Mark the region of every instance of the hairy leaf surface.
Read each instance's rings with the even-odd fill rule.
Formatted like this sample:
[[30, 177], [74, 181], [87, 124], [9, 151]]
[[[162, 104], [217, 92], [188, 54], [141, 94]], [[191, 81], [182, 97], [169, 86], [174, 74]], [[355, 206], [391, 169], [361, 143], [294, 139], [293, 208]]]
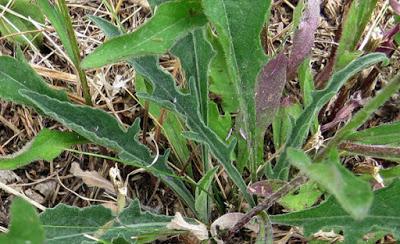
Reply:
[[256, 143], [255, 137], [256, 129], [255, 88], [256, 80], [262, 66], [267, 60], [262, 48], [260, 38], [260, 33], [266, 19], [271, 4], [271, 0], [257, 0], [251, 1], [239, 0], [202, 0], [205, 15], [215, 28], [217, 34], [217, 38], [222, 48], [226, 63], [227, 73], [235, 88], [240, 112], [240, 118], [238, 124], [246, 135], [251, 164], [252, 172], [255, 172]]
[[288, 72], [287, 76], [289, 80], [294, 79], [298, 68], [304, 60], [311, 52], [312, 46], [314, 45], [315, 33], [317, 29], [319, 23], [320, 13], [320, 0], [308, 0], [304, 11], [303, 16], [298, 28], [295, 33], [293, 39], [293, 45], [289, 60], [288, 67]]
[[[208, 146], [213, 155], [219, 160], [232, 180], [239, 188], [248, 202], [253, 204], [254, 200], [247, 192], [245, 183], [237, 169], [232, 164], [231, 159], [235, 141], [228, 145], [220, 139], [216, 133], [206, 126], [199, 111], [200, 107], [197, 97], [198, 93], [194, 79], [189, 79], [189, 93], [183, 93], [177, 89], [174, 78], [169, 74], [162, 70], [158, 61], [158, 57], [152, 56], [148, 56], [143, 58], [129, 59], [129, 64], [133, 66], [137, 72], [148, 79], [153, 84], [153, 90], [151, 94], [139, 93], [138, 96], [152, 101], [157, 104], [182, 115], [191, 131], [184, 134], [187, 138], [203, 143]], [[107, 27], [103, 27], [104, 30], [109, 29], [108, 35], [118, 35], [119, 31], [108, 22], [103, 20], [98, 22]]]
[[396, 239], [400, 239], [400, 234], [398, 224], [400, 221], [400, 211], [398, 202], [400, 201], [398, 192], [400, 191], [400, 183], [397, 179], [393, 184], [386, 188], [381, 189], [374, 192], [374, 199], [370, 210], [363, 220], [356, 220], [343, 209], [335, 198], [332, 197], [323, 203], [313, 208], [297, 212], [282, 215], [270, 216], [272, 222], [278, 224], [301, 226], [304, 228], [305, 235], [308, 236], [313, 233], [317, 232], [322, 229], [328, 230], [335, 229], [344, 231], [345, 242], [351, 244], [362, 240], [363, 235], [373, 231], [381, 230], [390, 232], [394, 235]]
[[[0, 16], [0, 33], [4, 36], [10, 35], [7, 39], [18, 43], [22, 45], [27, 45], [30, 43], [37, 45], [41, 45], [43, 37], [42, 33], [40, 31], [34, 32], [38, 29], [27, 19], [30, 18], [39, 23], [44, 23], [44, 17], [41, 11], [38, 7], [36, 3], [26, 0], [16, 0], [12, 1], [8, 0], [0, 0], [1, 10], [2, 14]], [[8, 9], [14, 12], [14, 13], [9, 12], [4, 10]], [[24, 19], [16, 15], [27, 17]], [[23, 33], [25, 34], [18, 34]]]
[[83, 137], [71, 132], [65, 132], [43, 129], [39, 133], [31, 142], [24, 146], [21, 150], [14, 154], [5, 156], [0, 158], [0, 170], [4, 170], [6, 169], [10, 170], [19, 168], [24, 166], [34, 161], [39, 160], [43, 160], [50, 161], [54, 159], [66, 149], [74, 145], [87, 143], [88, 141]]
[[288, 150], [288, 158], [291, 164], [298, 168], [311, 179], [320, 184], [332, 194], [333, 194], [343, 209], [351, 215], [355, 219], [360, 220], [366, 217], [372, 202], [373, 196], [368, 183], [357, 178], [353, 174], [340, 164], [338, 152], [334, 150], [325, 161], [321, 163], [312, 163], [310, 158], [301, 150], [290, 148]]
[[347, 136], [345, 139], [346, 140], [352, 141], [365, 144], [378, 144], [382, 145], [393, 144], [400, 144], [400, 122], [395, 122], [393, 123], [385, 124], [375, 127], [359, 131], [356, 131]]
[[148, 212], [141, 212], [139, 200], [135, 200], [117, 216], [113, 216], [110, 210], [100, 205], [82, 208], [73, 207], [61, 204], [52, 209], [47, 209], [44, 213], [40, 215], [40, 219], [46, 231], [46, 243], [64, 243], [79, 244], [85, 241], [88, 243], [98, 243], [88, 238], [88, 236], [92, 236], [101, 240], [110, 241], [120, 238], [129, 243], [135, 243], [137, 239], [144, 239], [148, 242], [154, 240], [163, 235], [172, 234], [177, 232], [166, 229], [166, 225], [171, 221], [172, 217], [160, 215], [156, 215]]
[[67, 100], [67, 95], [63, 92], [52, 89], [44, 82], [42, 78], [38, 76], [34, 70], [24, 61], [5, 56], [0, 56], [0, 98], [17, 103], [32, 106], [34, 106], [32, 102], [27, 99], [18, 92], [23, 89], [34, 91], [61, 100]]
[[101, 110], [85, 106], [75, 105], [68, 102], [64, 102], [33, 92], [25, 90], [21, 92], [26, 98], [31, 100], [42, 112], [62, 123], [91, 141], [98, 144], [117, 150], [120, 154], [119, 156], [128, 164], [133, 161], [139, 163], [143, 167], [147, 167], [155, 161], [153, 166], [157, 171], [156, 175], [166, 184], [172, 189], [177, 192], [188, 205], [194, 209], [194, 202], [193, 198], [182, 182], [175, 178], [168, 176], [173, 173], [166, 164], [168, 153], [163, 156], [156, 157], [152, 155], [147, 147], [137, 141], [137, 135], [140, 129], [139, 120], [136, 120], [134, 124], [127, 130], [120, 125], [112, 116]]
[[9, 232], [5, 234], [0, 234], [0, 243], [27, 244], [25, 243], [36, 244], [40, 244], [44, 243], [45, 236], [43, 227], [40, 224], [39, 217], [34, 208], [29, 203], [24, 200], [20, 198], [16, 198], [13, 202], [11, 206], [11, 220], [9, 228]]
[[203, 14], [199, 1], [195, 0], [176, 0], [160, 5], [155, 14], [147, 23], [137, 30], [131, 33], [116, 37], [106, 42], [98, 48], [91, 54], [82, 61], [82, 68], [91, 68], [98, 67], [135, 57], [154, 54], [164, 54], [179, 39], [183, 37], [192, 30], [206, 24], [207, 20]]

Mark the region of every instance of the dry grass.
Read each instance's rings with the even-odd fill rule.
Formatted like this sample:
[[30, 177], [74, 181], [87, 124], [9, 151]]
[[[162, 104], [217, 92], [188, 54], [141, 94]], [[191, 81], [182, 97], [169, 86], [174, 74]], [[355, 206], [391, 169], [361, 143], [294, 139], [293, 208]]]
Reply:
[[[19, 194], [24, 194], [33, 201], [45, 207], [52, 207], [59, 203], [64, 203], [81, 207], [113, 200], [103, 190], [86, 186], [81, 179], [73, 176], [69, 170], [72, 162], [78, 162], [83, 169], [98, 171], [103, 177], [108, 177], [109, 170], [115, 163], [111, 160], [73, 152], [65, 152], [52, 163], [38, 162], [13, 172], [7, 172], [8, 176], [0, 171], [0, 181], [6, 184]], [[88, 78], [94, 105], [107, 111], [124, 124], [129, 125], [138, 117], [143, 117], [146, 113], [133, 96], [135, 71], [123, 64], [117, 64], [88, 72]], [[23, 51], [31, 66], [54, 87], [67, 90], [74, 102], [83, 103], [81, 92], [71, 65], [53, 28], [48, 23], [40, 28], [45, 35], [43, 46], [39, 49], [27, 46]], [[65, 130], [61, 125], [39, 115], [30, 109], [7, 102], [0, 102], [0, 155], [6, 155], [15, 152], [31, 139], [44, 127]], [[176, 199], [172, 192], [163, 186], [157, 179], [146, 173], [136, 172], [129, 178], [128, 193], [129, 198], [139, 198], [145, 207], [157, 212], [172, 214], [177, 210], [184, 212], [184, 208]], [[104, 35], [86, 16], [93, 15], [113, 19], [115, 15], [99, 0], [91, 1], [69, 1], [70, 11], [83, 57], [89, 53], [105, 39]], [[346, 0], [323, 0], [321, 25], [318, 29], [315, 46], [312, 54], [313, 72], [318, 72], [326, 65], [333, 47], [337, 46], [335, 34], [341, 21], [342, 6]], [[284, 41], [290, 46], [291, 38], [285, 39], [291, 31], [290, 24], [296, 0], [275, 0], [269, 26], [268, 54], [275, 54]], [[121, 3], [117, 14], [121, 22], [130, 31], [134, 30], [150, 17], [150, 11], [142, 1], [127, 0], [114, 2], [114, 7]], [[368, 127], [384, 122], [400, 119], [398, 96], [394, 98], [375, 114], [375, 119], [370, 121]], [[0, 226], [7, 227], [9, 219], [8, 208], [15, 194], [2, 190], [0, 192]], [[304, 241], [298, 229], [282, 230], [276, 229], [276, 238], [281, 240], [280, 244]], [[113, 156], [113, 152], [99, 146], [88, 145], [75, 148], [79, 151], [89, 152]], [[15, 53], [12, 45], [0, 38], [0, 55], [11, 55]], [[379, 78], [384, 83], [390, 74], [399, 69], [399, 64], [395, 63], [389, 68], [385, 68]], [[383, 30], [392, 24], [388, 10], [376, 25]], [[165, 67], [179, 77], [179, 69], [176, 62], [168, 58], [164, 63]], [[119, 165], [123, 178], [136, 169]], [[294, 80], [288, 87], [294, 94], [298, 94], [297, 84]], [[382, 0], [375, 14], [377, 17], [386, 4]], [[147, 132], [153, 134], [155, 128], [150, 124]], [[362, 158], [354, 158], [358, 163], [366, 161]], [[366, 34], [367, 40], [375, 36]], [[393, 60], [400, 55], [395, 53]]]

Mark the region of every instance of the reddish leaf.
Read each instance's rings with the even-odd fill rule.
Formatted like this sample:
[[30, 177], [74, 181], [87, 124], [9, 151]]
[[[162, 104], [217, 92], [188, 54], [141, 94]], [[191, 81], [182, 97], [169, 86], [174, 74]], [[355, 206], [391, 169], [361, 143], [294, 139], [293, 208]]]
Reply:
[[400, 4], [398, 0], [390, 0], [390, 5], [396, 14], [400, 15]]
[[318, 27], [320, 15], [320, 0], [308, 0], [308, 2], [298, 29], [295, 33], [293, 39], [293, 45], [292, 50], [289, 61], [287, 78], [290, 80], [295, 78], [296, 73], [299, 66], [310, 53], [315, 39], [314, 35]]
[[273, 59], [268, 62], [261, 72], [259, 76], [259, 81], [257, 85], [256, 94], [256, 102], [257, 122], [257, 126], [263, 130], [270, 124], [275, 113], [280, 104], [280, 101], [286, 80], [286, 71], [288, 62], [287, 57], [283, 54], [279, 54]]
[[259, 181], [252, 184], [248, 187], [248, 192], [251, 194], [262, 197], [267, 197], [269, 196], [284, 185], [285, 183], [284, 181], [278, 180], [262, 180], [264, 181]]

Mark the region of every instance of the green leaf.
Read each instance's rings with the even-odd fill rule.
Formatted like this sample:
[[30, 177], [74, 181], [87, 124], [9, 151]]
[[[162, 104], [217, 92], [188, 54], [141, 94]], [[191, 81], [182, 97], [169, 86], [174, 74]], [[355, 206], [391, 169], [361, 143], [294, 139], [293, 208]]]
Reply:
[[114, 219], [110, 209], [108, 209], [100, 205], [83, 208], [74, 207], [62, 204], [60, 204], [53, 208], [46, 209], [40, 216], [40, 220], [45, 230], [46, 236], [46, 243], [53, 244], [79, 244], [85, 241], [92, 241], [83, 235], [93, 235], [100, 229], [104, 227], [108, 227], [107, 224]]
[[215, 168], [210, 169], [201, 179], [198, 183], [198, 185], [196, 189], [195, 198], [195, 204], [196, 210], [200, 219], [205, 223], [208, 223], [209, 218], [209, 214], [211, 211], [211, 209], [209, 209], [208, 200], [208, 195], [211, 194], [210, 190], [214, 177], [217, 172], [219, 168], [217, 167], [213, 167]]
[[395, 144], [400, 144], [400, 121], [392, 123], [385, 124], [375, 127], [359, 131], [356, 131], [345, 137], [345, 139], [350, 141], [365, 144], [378, 144], [382, 145]]
[[376, 0], [355, 0], [351, 2], [351, 6], [346, 16], [337, 52], [336, 70], [341, 69], [347, 65], [356, 58], [362, 54], [356, 51], [357, 45], [363, 33], [366, 26], [371, 19], [371, 16], [375, 8], [378, 1]]
[[209, 105], [209, 110], [208, 114], [209, 118], [209, 122], [208, 126], [218, 135], [221, 140], [225, 140], [227, 137], [231, 128], [232, 128], [232, 120], [230, 115], [228, 114], [222, 115], [220, 114], [217, 106], [214, 102], [210, 102]]
[[205, 144], [224, 167], [228, 175], [239, 188], [244, 195], [247, 201], [253, 204], [253, 200], [249, 194], [245, 191], [246, 185], [240, 174], [232, 164], [231, 157], [235, 143], [231, 143], [230, 145], [226, 145], [210, 128], [205, 125], [199, 112], [199, 106], [197, 98], [197, 90], [193, 80], [190, 82], [190, 93], [182, 93], [176, 89], [174, 78], [161, 69], [156, 58], [152, 57], [145, 57], [134, 60], [130, 60], [130, 64], [132, 64], [137, 72], [147, 77], [153, 84], [153, 90], [152, 95], [144, 94], [138, 94], [139, 97], [143, 97], [180, 114], [185, 118], [187, 126], [194, 132], [195, 140]]
[[[202, 0], [204, 12], [208, 19], [215, 28], [217, 34], [217, 38], [220, 44], [225, 58], [228, 77], [233, 83], [239, 106], [240, 115], [237, 123], [242, 129], [247, 136], [247, 144], [248, 144], [250, 168], [253, 175], [255, 174], [257, 162], [256, 161], [257, 142], [255, 138], [256, 130], [256, 114], [254, 93], [255, 89], [256, 80], [262, 66], [266, 63], [267, 59], [262, 48], [260, 38], [260, 33], [266, 20], [271, 4], [271, 0], [256, 0], [252, 1], [240, 0]], [[248, 50], [251, 46], [251, 51]]]
[[[30, 32], [38, 29], [27, 19], [30, 18], [35, 21], [40, 23], [44, 23], [44, 17], [41, 11], [35, 3], [31, 1], [27, 0], [13, 0], [8, 6], [9, 0], [0, 0], [1, 10], [2, 13], [0, 17], [0, 32], [3, 36], [10, 35], [7, 39], [18, 43], [22, 45], [28, 45], [30, 42], [38, 46], [42, 44], [43, 36], [40, 31], [31, 33], [17, 34], [23, 32]], [[7, 5], [7, 9], [11, 10], [16, 14], [9, 12], [4, 10]], [[25, 17], [26, 19], [20, 17], [15, 14]]]
[[[128, 63], [134, 67], [137, 73], [147, 78], [152, 83], [153, 89], [152, 94], [139, 93], [138, 97], [148, 99], [161, 106], [178, 113], [185, 119], [187, 126], [191, 129], [192, 133], [190, 133], [191, 138], [208, 146], [213, 155], [218, 159], [225, 169], [228, 175], [238, 187], [244, 195], [246, 199], [249, 203], [254, 204], [254, 199], [246, 192], [246, 185], [242, 177], [236, 168], [232, 165], [231, 158], [235, 143], [234, 141], [230, 145], [226, 145], [210, 128], [206, 126], [199, 111], [200, 107], [197, 94], [197, 87], [193, 79], [189, 79], [190, 93], [182, 93], [176, 87], [174, 78], [169, 74], [162, 70], [158, 62], [158, 58], [153, 56], [144, 57], [128, 60]], [[108, 22], [101, 19], [100, 24], [108, 27], [102, 27], [103, 30], [111, 30], [113, 25]], [[108, 35], [113, 36], [119, 33], [118, 29], [114, 26], [114, 30], [109, 32]], [[187, 132], [185, 135], [188, 136]]]
[[42, 78], [38, 76], [34, 70], [24, 61], [18, 60], [10, 57], [4, 56], [0, 56], [0, 98], [17, 103], [31, 106], [35, 105], [19, 93], [20, 90], [25, 89], [37, 92], [61, 100], [67, 100], [67, 95], [63, 92], [52, 89], [44, 82]]
[[273, 132], [273, 138], [274, 146], [276, 150], [280, 149], [286, 142], [291, 135], [295, 120], [301, 115], [302, 109], [300, 104], [294, 103], [295, 104], [284, 105], [279, 108], [275, 117], [272, 124]]
[[130, 58], [135, 57], [152, 54], [163, 54], [179, 39], [186, 35], [190, 31], [206, 24], [206, 19], [202, 13], [201, 6], [198, 0], [177, 0], [160, 5], [153, 17], [137, 31], [114, 38], [108, 41], [102, 45], [82, 61], [82, 68], [92, 68], [113, 63]]
[[6, 169], [11, 170], [19, 168], [29, 164], [34, 161], [41, 160], [51, 161], [64, 151], [65, 149], [69, 148], [74, 145], [87, 143], [88, 141], [84, 138], [74, 133], [70, 132], [65, 132], [43, 129], [31, 142], [26, 145], [21, 150], [14, 154], [5, 156], [0, 158], [0, 170], [4, 170]]
[[[163, 133], [169, 142], [172, 150], [176, 155], [180, 161], [182, 167], [186, 162], [190, 156], [189, 150], [187, 146], [187, 140], [183, 137], [181, 135], [185, 129], [184, 126], [175, 113], [166, 113], [164, 121], [162, 128]], [[135, 84], [135, 91], [141, 93], [148, 92], [144, 79], [140, 75], [136, 75]], [[151, 103], [148, 110], [151, 117], [156, 120], [160, 117], [162, 108], [156, 104]], [[144, 105], [145, 100], [139, 98], [140, 105]]]
[[46, 243], [53, 244], [61, 244], [66, 243], [70, 244], [91, 243], [98, 243], [87, 237], [94, 237], [106, 242], [110, 242], [117, 239], [130, 243], [135, 243], [138, 241], [150, 242], [160, 237], [180, 233], [176, 231], [167, 229], [167, 225], [172, 219], [172, 217], [161, 215], [156, 215], [149, 212], [141, 212], [139, 201], [136, 199], [117, 216], [113, 216], [110, 210], [100, 205], [82, 208], [73, 207], [61, 204], [52, 209], [48, 209], [39, 216], [46, 233]]
[[43, 12], [48, 18], [55, 29], [69, 57], [72, 61], [75, 66], [78, 66], [80, 59], [79, 50], [74, 31], [73, 31], [71, 22], [68, 11], [66, 8], [65, 2], [61, 2], [57, 1], [54, 6], [47, 0], [36, 0], [39, 6]]
[[142, 167], [146, 167], [156, 161], [153, 166], [157, 171], [155, 174], [167, 185], [179, 195], [188, 206], [194, 209], [194, 201], [192, 196], [180, 180], [166, 176], [174, 173], [166, 164], [166, 160], [168, 156], [168, 152], [163, 156], [157, 158], [151, 154], [148, 148], [137, 141], [137, 135], [140, 129], [139, 120], [136, 120], [134, 124], [127, 130], [120, 125], [113, 117], [104, 111], [86, 106], [75, 105], [68, 102], [64, 102], [31, 91], [23, 90], [21, 93], [28, 99], [29, 99], [45, 114], [57, 120], [86, 138], [95, 143], [117, 150], [121, 159], [127, 164], [131, 164], [130, 162], [138, 162]]
[[279, 204], [280, 204], [284, 207], [292, 212], [293, 211], [300, 211], [310, 207], [316, 203], [323, 193], [315, 182], [310, 181], [300, 187], [297, 191], [290, 193], [279, 200]]
[[153, 241], [164, 236], [180, 233], [180, 232], [173, 230], [168, 229], [167, 225], [173, 218], [173, 217], [162, 215], [158, 215], [148, 212], [149, 211], [142, 212], [140, 206], [139, 200], [135, 199], [130, 205], [130, 206], [120, 213], [117, 220], [116, 218], [113, 224], [100, 238], [104, 240], [112, 240], [117, 237], [121, 237], [125, 240], [131, 243], [135, 242], [136, 240], [140, 243], [148, 243]]
[[199, 30], [192, 31], [185, 37], [177, 42], [175, 46], [171, 49], [171, 53], [179, 58], [187, 81], [189, 81], [192, 76], [195, 81], [198, 93], [198, 97], [200, 108], [200, 114], [202, 115], [204, 123], [208, 124], [208, 81], [207, 76], [208, 70], [208, 66], [212, 57], [214, 53], [210, 44], [205, 38], [203, 29], [197, 29]]
[[[306, 107], [300, 117], [296, 121], [295, 125], [293, 128], [293, 133], [287, 142], [287, 147], [293, 147], [298, 148], [303, 144], [309, 132], [309, 130], [314, 120], [316, 115], [320, 110], [331, 98], [335, 96], [346, 81], [362, 70], [380, 62], [385, 62], [388, 60], [384, 54], [378, 53], [373, 53], [364, 56], [352, 62], [343, 69], [335, 73], [332, 78], [328, 82], [326, 88], [314, 92], [312, 96], [312, 101], [310, 105]], [[286, 159], [286, 152], [281, 154], [281, 155], [277, 163], [274, 168], [275, 177], [283, 179], [287, 179], [288, 175], [288, 162]]]
[[358, 243], [357, 241], [364, 243], [362, 239], [363, 235], [373, 231], [381, 230], [386, 232], [390, 232], [394, 235], [396, 239], [400, 239], [400, 234], [398, 224], [400, 221], [400, 209], [399, 200], [400, 182], [396, 180], [393, 184], [386, 188], [381, 189], [374, 192], [374, 200], [369, 211], [363, 220], [356, 220], [345, 211], [336, 200], [332, 197], [316, 207], [302, 211], [282, 215], [270, 216], [272, 222], [276, 224], [281, 224], [299, 226], [304, 227], [304, 234], [307, 236], [322, 229], [329, 230], [333, 228], [337, 230], [339, 229], [344, 231], [345, 243]]
[[233, 82], [230, 78], [227, 70], [227, 66], [223, 49], [216, 36], [213, 35], [213, 33], [208, 33], [208, 40], [212, 45], [216, 53], [212, 59], [209, 68], [209, 90], [211, 94], [217, 97], [221, 104], [225, 114], [236, 113], [238, 110], [238, 106], [237, 93]]
[[360, 220], [366, 217], [369, 209], [373, 200], [373, 195], [368, 183], [359, 179], [344, 167], [340, 163], [337, 151], [332, 151], [327, 160], [321, 163], [312, 163], [310, 158], [301, 150], [292, 148], [288, 148], [288, 158], [291, 164], [298, 168], [312, 180], [318, 183], [328, 190], [329, 193], [333, 194], [342, 207], [346, 211], [355, 219]]
[[0, 243], [25, 244], [29, 243], [32, 244], [40, 244], [44, 243], [44, 236], [45, 238], [44, 230], [40, 223], [38, 215], [33, 207], [28, 203], [24, 200], [20, 198], [16, 198], [13, 202], [11, 206], [11, 222], [9, 228], [9, 232], [5, 234], [0, 234]]

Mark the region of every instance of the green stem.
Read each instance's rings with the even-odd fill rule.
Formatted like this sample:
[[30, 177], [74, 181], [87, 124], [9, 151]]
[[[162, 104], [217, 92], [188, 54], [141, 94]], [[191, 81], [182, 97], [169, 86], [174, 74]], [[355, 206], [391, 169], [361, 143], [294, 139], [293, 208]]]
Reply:
[[73, 57], [70, 57], [80, 81], [86, 105], [93, 106], [93, 104], [91, 100], [90, 90], [88, 85], [87, 78], [85, 72], [81, 69], [80, 64], [81, 63], [80, 50], [78, 44], [77, 39], [74, 32], [71, 20], [65, 0], [58, 0], [58, 5], [62, 16], [65, 22], [65, 27], [68, 34], [70, 44], [71, 46], [72, 52], [70, 55]]
[[340, 129], [327, 145], [325, 149], [318, 154], [315, 159], [316, 161], [320, 161], [334, 148], [338, 146], [340, 142], [344, 140], [350, 133], [357, 129], [365, 123], [369, 118], [371, 114], [375, 111], [383, 104], [390, 99], [393, 94], [397, 92], [400, 88], [400, 74], [396, 76], [373, 98], [358, 112], [356, 114], [344, 127]]

